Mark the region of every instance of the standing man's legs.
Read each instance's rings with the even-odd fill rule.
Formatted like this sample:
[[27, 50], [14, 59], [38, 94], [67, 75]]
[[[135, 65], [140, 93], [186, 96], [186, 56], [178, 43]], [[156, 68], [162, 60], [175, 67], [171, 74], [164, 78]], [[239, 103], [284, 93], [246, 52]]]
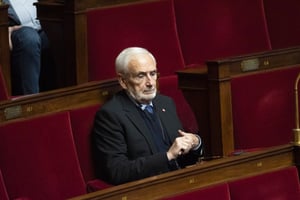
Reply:
[[12, 33], [11, 37], [13, 48], [11, 55], [11, 63], [12, 85], [12, 95], [21, 95], [37, 93], [39, 92], [39, 81], [41, 65], [41, 41], [40, 37], [38, 33], [35, 29], [28, 27], [22, 27]]

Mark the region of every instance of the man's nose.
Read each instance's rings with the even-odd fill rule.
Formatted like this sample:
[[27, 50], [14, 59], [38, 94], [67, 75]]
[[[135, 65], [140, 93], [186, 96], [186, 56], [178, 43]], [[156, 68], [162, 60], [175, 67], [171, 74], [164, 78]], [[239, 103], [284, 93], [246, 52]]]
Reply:
[[146, 79], [146, 86], [148, 87], [152, 87], [153, 85], [155, 80], [150, 76], [147, 76]]

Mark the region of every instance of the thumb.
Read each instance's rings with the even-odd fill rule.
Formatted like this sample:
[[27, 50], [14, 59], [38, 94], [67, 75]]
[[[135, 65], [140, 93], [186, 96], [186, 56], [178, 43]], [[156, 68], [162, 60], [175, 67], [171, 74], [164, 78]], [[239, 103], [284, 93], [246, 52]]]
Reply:
[[182, 136], [186, 135], [186, 133], [184, 131], [180, 130], [178, 130], [179, 135]]

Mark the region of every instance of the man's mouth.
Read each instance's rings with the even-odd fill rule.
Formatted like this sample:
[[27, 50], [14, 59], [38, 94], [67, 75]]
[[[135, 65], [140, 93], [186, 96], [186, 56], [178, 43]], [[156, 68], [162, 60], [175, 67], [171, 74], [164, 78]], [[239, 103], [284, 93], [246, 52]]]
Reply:
[[155, 91], [155, 89], [150, 89], [152, 90], [145, 90], [144, 93], [147, 94], [153, 94]]

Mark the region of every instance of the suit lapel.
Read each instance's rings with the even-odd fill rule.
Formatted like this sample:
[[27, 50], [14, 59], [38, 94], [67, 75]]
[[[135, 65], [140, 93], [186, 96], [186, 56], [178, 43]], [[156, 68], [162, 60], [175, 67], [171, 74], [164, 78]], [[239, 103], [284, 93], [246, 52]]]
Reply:
[[174, 118], [169, 116], [171, 115], [171, 113], [167, 106], [162, 102], [161, 102], [159, 97], [154, 99], [154, 104], [156, 108], [156, 111], [162, 123], [165, 130], [165, 133], [169, 135], [168, 136], [172, 142], [177, 136], [177, 132], [174, 133], [174, 130], [170, 128], [174, 126], [173, 121], [170, 120]]
[[144, 136], [152, 152], [152, 153], [156, 153], [157, 151], [156, 147], [152, 138], [150, 130], [149, 130], [144, 121], [142, 117], [140, 117], [140, 114], [137, 107], [136, 106], [128, 97], [124, 92], [124, 96], [123, 101], [124, 99], [123, 105], [123, 109], [127, 115], [132, 124], [134, 125], [140, 134]]

